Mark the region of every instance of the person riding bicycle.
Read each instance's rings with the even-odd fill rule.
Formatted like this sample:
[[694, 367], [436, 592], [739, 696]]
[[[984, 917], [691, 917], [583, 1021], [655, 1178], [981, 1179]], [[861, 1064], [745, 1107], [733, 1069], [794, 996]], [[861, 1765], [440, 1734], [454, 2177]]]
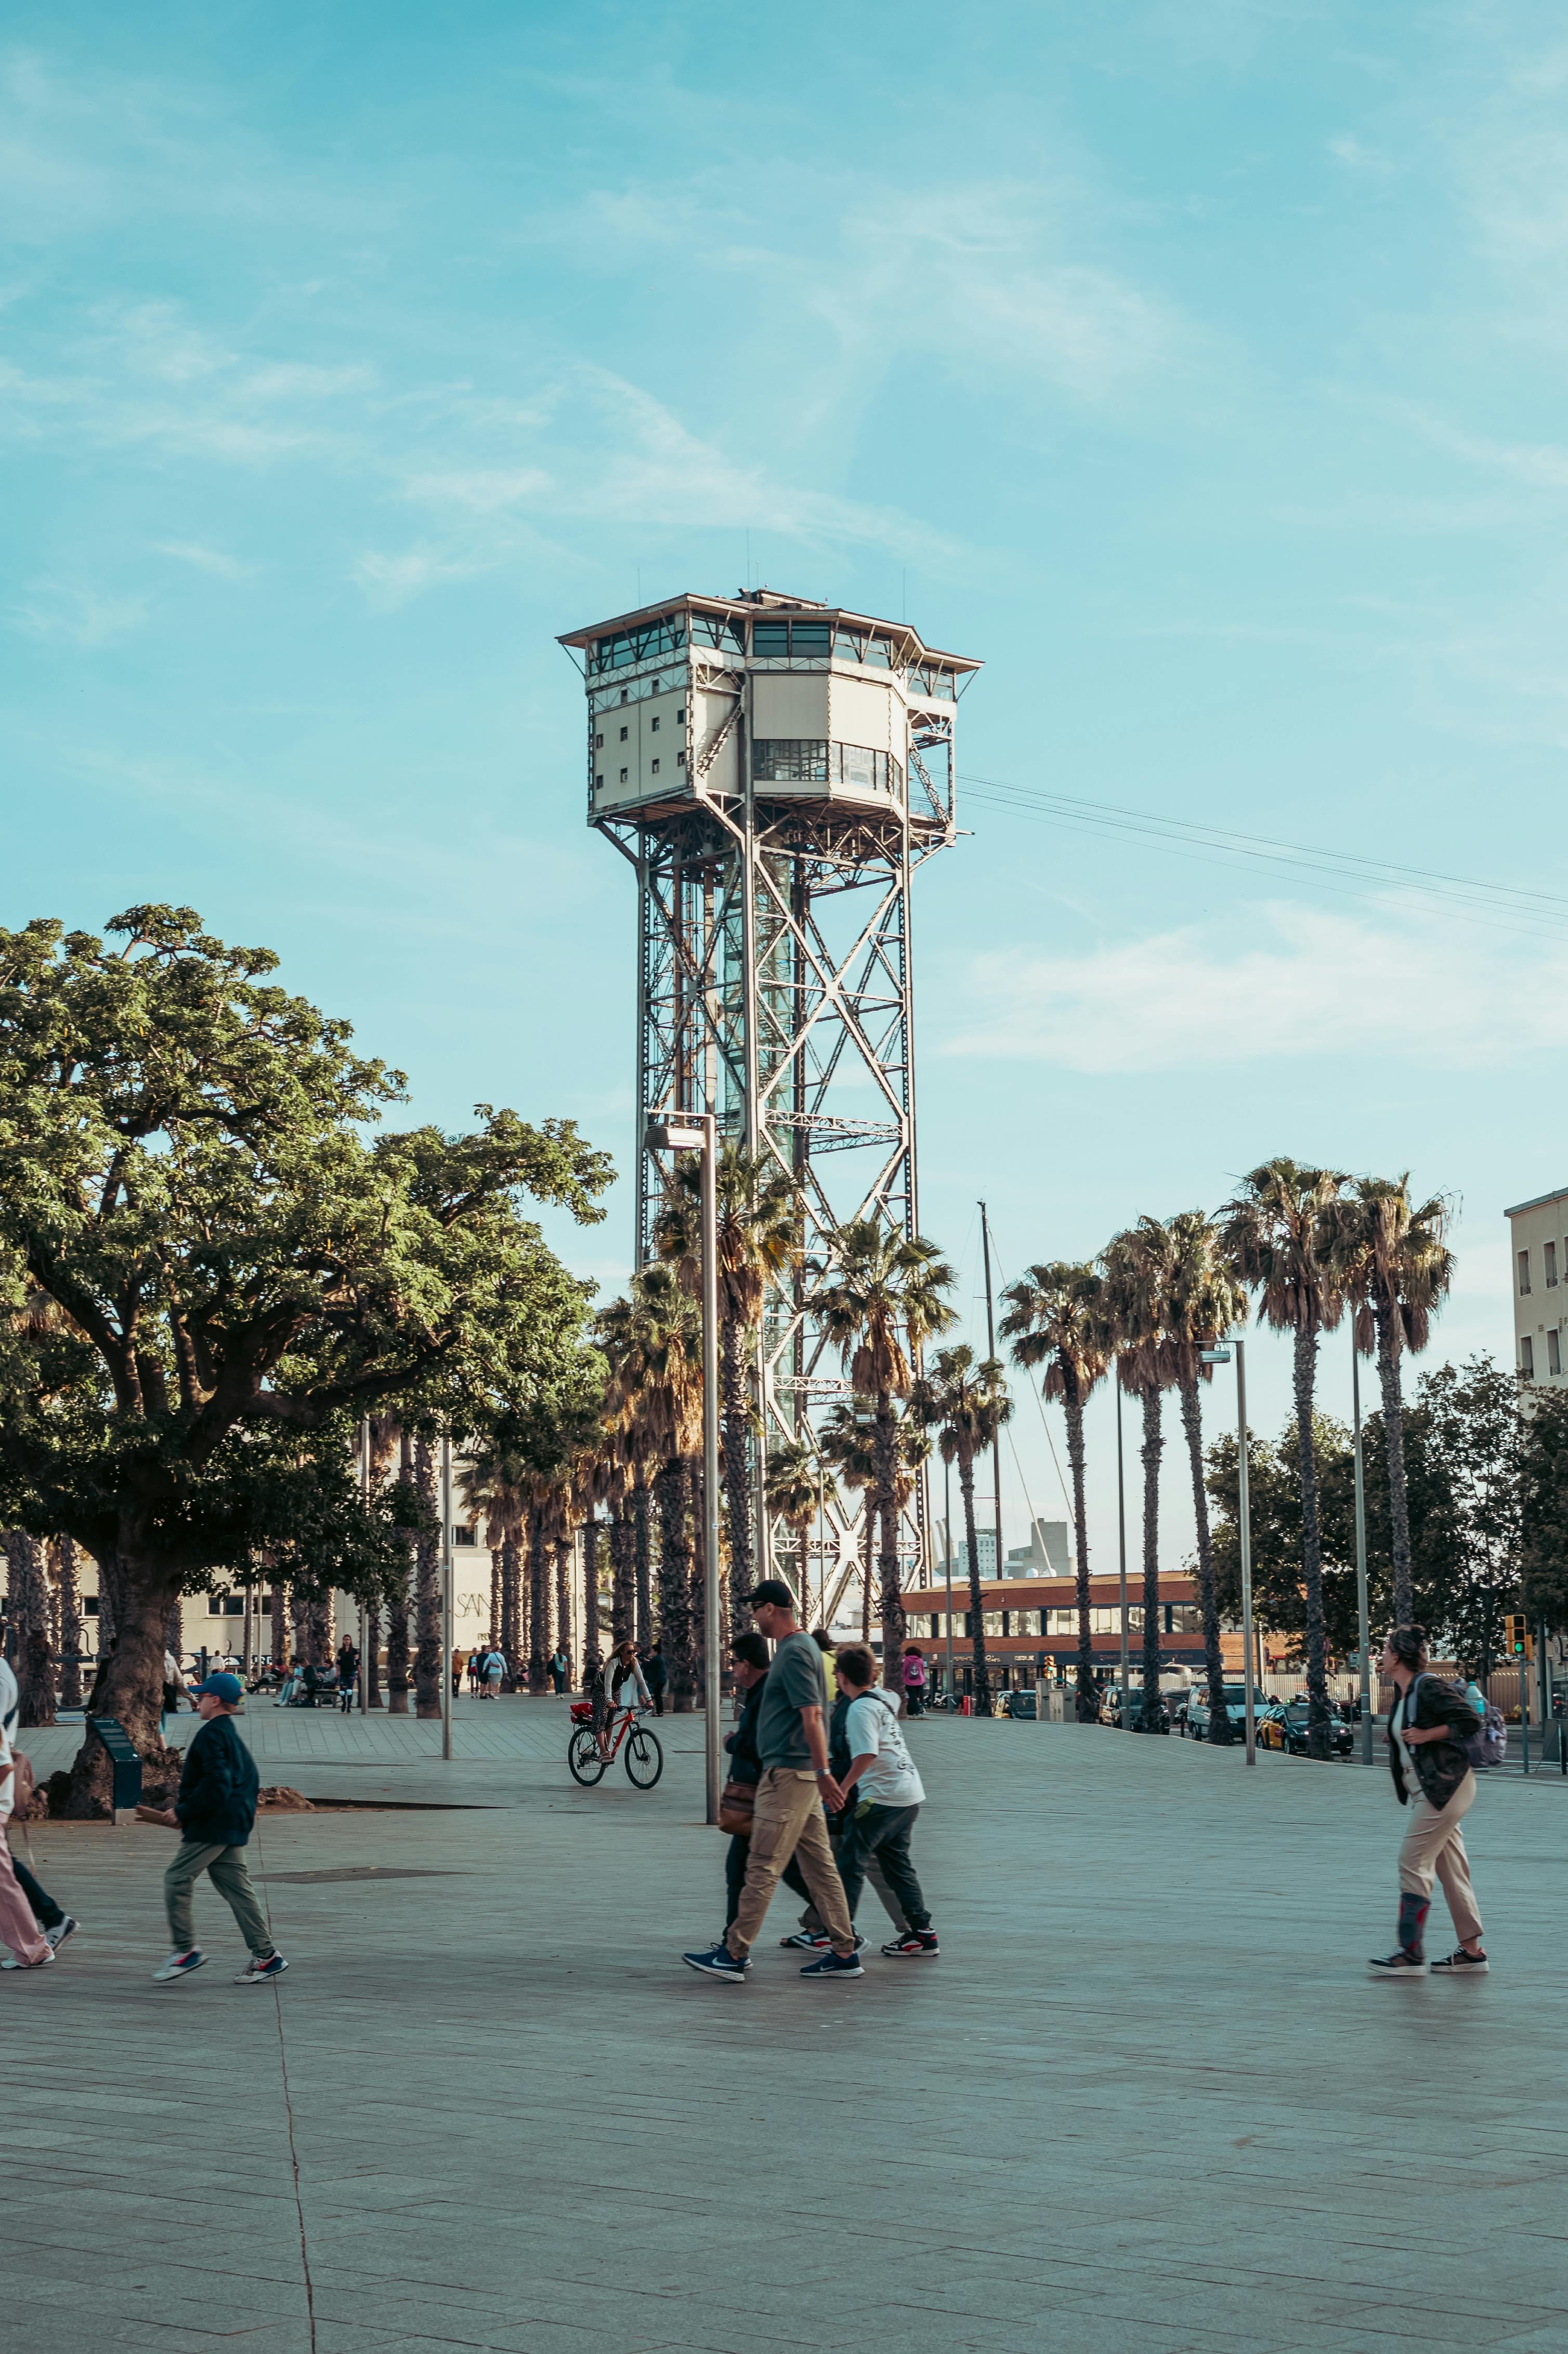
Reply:
[[608, 1762], [612, 1755], [609, 1735], [609, 1720], [620, 1707], [652, 1707], [652, 1698], [639, 1661], [639, 1646], [630, 1638], [616, 1646], [603, 1663], [589, 1690], [592, 1710], [591, 1724], [601, 1756]]

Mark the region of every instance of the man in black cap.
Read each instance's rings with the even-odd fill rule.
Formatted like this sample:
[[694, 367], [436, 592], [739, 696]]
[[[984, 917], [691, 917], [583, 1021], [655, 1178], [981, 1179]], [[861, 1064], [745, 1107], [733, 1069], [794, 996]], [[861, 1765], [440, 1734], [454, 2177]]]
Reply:
[[821, 1651], [796, 1619], [793, 1593], [782, 1580], [767, 1579], [747, 1597], [759, 1633], [777, 1646], [758, 1712], [756, 1737], [760, 1766], [745, 1881], [736, 1918], [719, 1946], [682, 1956], [691, 1967], [713, 1977], [738, 1983], [749, 1968], [748, 1956], [784, 1867], [794, 1855], [830, 1937], [830, 1949], [800, 1973], [809, 1978], [863, 1976], [856, 1941], [830, 1843], [821, 1807], [842, 1809], [843, 1798], [828, 1764], [826, 1682]]
[[254, 1825], [260, 1778], [251, 1755], [232, 1723], [244, 1690], [238, 1676], [222, 1670], [207, 1677], [192, 1694], [203, 1723], [186, 1750], [178, 1797], [173, 1809], [138, 1807], [139, 1817], [183, 1832], [181, 1845], [164, 1877], [164, 1891], [174, 1950], [153, 1976], [161, 1983], [182, 1978], [202, 1966], [207, 1956], [193, 1942], [193, 1897], [196, 1880], [206, 1870], [228, 1905], [251, 1953], [250, 1964], [235, 1983], [262, 1983], [281, 1976], [289, 1965], [275, 1948], [248, 1873], [243, 1852]]

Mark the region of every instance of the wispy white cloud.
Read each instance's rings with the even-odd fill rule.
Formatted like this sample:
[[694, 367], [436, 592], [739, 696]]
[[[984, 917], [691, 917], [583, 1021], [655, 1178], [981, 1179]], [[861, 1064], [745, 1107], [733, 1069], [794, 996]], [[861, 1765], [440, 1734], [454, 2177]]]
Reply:
[[156, 552], [205, 572], [236, 582], [253, 578], [258, 568], [255, 565], [196, 543], [161, 542], [156, 544]]
[[[1440, 1069], [1474, 1069], [1555, 1046], [1559, 996], [1568, 982], [1568, 942], [1521, 942], [1469, 932], [1412, 907], [1392, 903], [1367, 916], [1333, 914], [1290, 903], [1257, 907], [1224, 928], [1183, 927], [1076, 953], [1011, 949], [980, 955], [969, 969], [967, 1013], [941, 1051], [953, 1055], [1042, 1062], [1086, 1074], [1162, 1073], [1287, 1061], [1377, 1058], [1396, 1038], [1402, 1061]], [[1255, 946], [1232, 946], [1237, 930], [1257, 935]]]
[[89, 651], [139, 628], [147, 618], [147, 604], [142, 597], [105, 595], [91, 589], [45, 581], [35, 584], [9, 614], [11, 627], [41, 641], [61, 641]]

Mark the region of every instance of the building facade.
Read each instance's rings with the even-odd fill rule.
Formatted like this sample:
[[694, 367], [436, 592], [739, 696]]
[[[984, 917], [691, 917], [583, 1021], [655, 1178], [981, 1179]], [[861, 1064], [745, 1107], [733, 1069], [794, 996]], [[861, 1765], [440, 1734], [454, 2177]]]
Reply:
[[1516, 1371], [1530, 1383], [1558, 1387], [1568, 1374], [1568, 1189], [1560, 1190], [1517, 1204], [1506, 1211], [1510, 1231]]

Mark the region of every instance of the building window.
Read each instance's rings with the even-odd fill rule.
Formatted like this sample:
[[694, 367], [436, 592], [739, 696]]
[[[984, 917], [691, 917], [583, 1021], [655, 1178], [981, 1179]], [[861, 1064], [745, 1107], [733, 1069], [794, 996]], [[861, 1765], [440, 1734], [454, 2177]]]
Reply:
[[683, 749], [678, 753], [678, 765], [684, 766], [687, 764], [687, 754]]
[[827, 783], [829, 746], [825, 739], [756, 739], [753, 745], [753, 772], [756, 781]]
[[451, 1531], [453, 1545], [463, 1546], [475, 1546], [477, 1543], [477, 1532], [473, 1527], [461, 1524], [454, 1524]]
[[661, 763], [659, 758], [655, 757], [651, 762], [651, 771], [655, 774], [659, 773]]
[[787, 621], [759, 621], [753, 625], [753, 653], [759, 658], [787, 657], [789, 652], [789, 625]]
[[622, 726], [620, 730], [620, 741], [624, 742], [628, 741], [629, 731], [628, 727]]
[[626, 767], [620, 769], [620, 782], [625, 785], [629, 780], [629, 770]]
[[623, 687], [620, 691], [620, 700], [622, 705], [626, 704], [630, 698], [630, 690]]
[[604, 779], [602, 771], [595, 774], [594, 781], [596, 789], [603, 788]]
[[653, 716], [650, 722], [651, 732], [657, 732], [662, 725], [659, 716]]
[[600, 731], [594, 736], [594, 748], [602, 748], [604, 742], [604, 733]]
[[1520, 1371], [1526, 1379], [1532, 1379], [1534, 1372], [1532, 1337], [1525, 1334], [1520, 1340]]
[[1552, 1327], [1547, 1333], [1547, 1354], [1549, 1373], [1555, 1375], [1562, 1373], [1559, 1331]]
[[1543, 1246], [1544, 1280], [1546, 1288], [1554, 1288], [1557, 1283], [1556, 1245], [1554, 1241], [1549, 1240]]
[[1531, 1291], [1530, 1255], [1527, 1248], [1518, 1252], [1519, 1290], [1520, 1296], [1528, 1296]]
[[682, 705], [677, 707], [676, 717], [677, 724], [683, 724], [686, 716], [685, 706]]
[[96, 1595], [83, 1596], [81, 1604], [81, 1612], [84, 1617], [96, 1617], [100, 1612], [100, 1597]]

